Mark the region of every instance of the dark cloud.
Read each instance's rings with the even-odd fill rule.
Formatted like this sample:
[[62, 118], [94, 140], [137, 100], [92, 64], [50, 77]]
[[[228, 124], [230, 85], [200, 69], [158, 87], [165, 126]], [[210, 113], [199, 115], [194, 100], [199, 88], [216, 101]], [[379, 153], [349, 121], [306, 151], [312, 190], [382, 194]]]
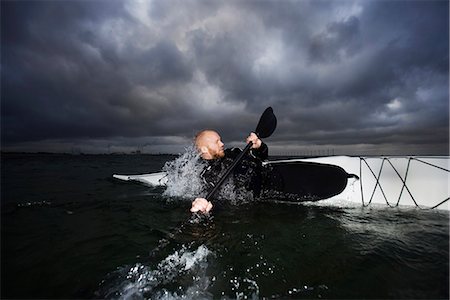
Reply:
[[359, 26], [359, 19], [353, 16], [341, 22], [333, 22], [327, 25], [325, 32], [323, 32], [313, 37], [312, 43], [310, 45], [309, 51], [310, 59], [314, 62], [320, 63], [340, 62], [342, 56], [350, 57], [356, 54], [362, 46]]
[[273, 106], [279, 118], [279, 127], [269, 142], [275, 151], [313, 147], [336, 148], [347, 154], [358, 152], [409, 154], [448, 154], [449, 96], [448, 90], [449, 16], [448, 1], [195, 1], [1, 1], [2, 78], [1, 107], [2, 145], [3, 149], [40, 150], [47, 149], [65, 151], [74, 145], [95, 151], [106, 152], [112, 148], [145, 147], [149, 151], [178, 151], [188, 143], [195, 132], [203, 128], [217, 128], [230, 145], [240, 145], [247, 132], [252, 129], [266, 106]]

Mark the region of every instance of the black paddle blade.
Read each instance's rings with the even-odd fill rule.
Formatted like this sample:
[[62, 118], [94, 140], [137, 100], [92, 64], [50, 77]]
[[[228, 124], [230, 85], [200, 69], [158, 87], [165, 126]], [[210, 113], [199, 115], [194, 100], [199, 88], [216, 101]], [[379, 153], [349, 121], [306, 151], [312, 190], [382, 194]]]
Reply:
[[274, 115], [272, 107], [268, 107], [263, 113], [260, 119], [255, 131], [256, 135], [260, 138], [266, 138], [272, 135], [272, 134], [275, 130], [277, 125], [277, 120], [275, 115]]

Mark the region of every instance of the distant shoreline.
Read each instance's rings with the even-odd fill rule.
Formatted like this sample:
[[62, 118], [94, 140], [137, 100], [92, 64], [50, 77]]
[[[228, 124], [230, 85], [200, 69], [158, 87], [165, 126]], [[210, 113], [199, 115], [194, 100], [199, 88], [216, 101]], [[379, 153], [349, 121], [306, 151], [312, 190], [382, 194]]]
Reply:
[[5, 151], [1, 151], [0, 154], [3, 155], [19, 155], [17, 154], [24, 155], [57, 155], [78, 156], [84, 156], [88, 155], [93, 156], [99, 156], [120, 155], [128, 155], [133, 156], [137, 155], [154, 156], [177, 156], [181, 154], [161, 153], [123, 153], [119, 152], [111, 153], [78, 153], [56, 152], [21, 152]]
[[[78, 153], [56, 152], [24, 152], [4, 151], [0, 151], [0, 156], [5, 155], [7, 156], [12, 155], [36, 155], [49, 156], [53, 155], [66, 156], [155, 156], [178, 157], [183, 153], [173, 154], [175, 153], [124, 153], [120, 152], [108, 153]], [[296, 158], [300, 159], [305, 158], [314, 158], [318, 157], [339, 156], [362, 157], [415, 157], [413, 156], [422, 157], [446, 157], [450, 155], [446, 154], [412, 154], [392, 155], [388, 154], [372, 155], [348, 155], [344, 154], [334, 155], [292, 155], [274, 154], [269, 156], [269, 158], [276, 159], [289, 159]]]

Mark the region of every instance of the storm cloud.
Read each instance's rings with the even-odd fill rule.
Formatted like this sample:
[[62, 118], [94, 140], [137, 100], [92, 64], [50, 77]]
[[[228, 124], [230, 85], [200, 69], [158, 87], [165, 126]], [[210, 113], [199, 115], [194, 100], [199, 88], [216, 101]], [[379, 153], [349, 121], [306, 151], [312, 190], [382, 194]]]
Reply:
[[262, 111], [268, 106], [273, 107], [279, 121], [277, 131], [267, 141], [272, 153], [301, 152], [310, 149], [334, 149], [341, 154], [449, 154], [449, 1], [137, 1], [1, 1], [1, 127], [2, 151], [47, 151], [68, 152], [75, 148], [85, 152], [102, 152], [138, 149], [148, 152], [179, 152], [189, 144], [195, 132], [206, 127], [219, 130], [226, 145], [241, 146], [248, 132], [253, 129]]

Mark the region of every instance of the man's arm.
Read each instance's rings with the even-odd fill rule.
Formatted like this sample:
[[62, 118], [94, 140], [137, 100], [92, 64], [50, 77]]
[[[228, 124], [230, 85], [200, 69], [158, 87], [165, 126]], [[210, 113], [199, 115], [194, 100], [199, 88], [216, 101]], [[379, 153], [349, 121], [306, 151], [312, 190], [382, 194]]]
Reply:
[[266, 160], [268, 157], [268, 148], [267, 146], [263, 141], [261, 145], [258, 149], [252, 149], [251, 152], [254, 156], [261, 160]]
[[261, 160], [266, 160], [268, 157], [268, 149], [267, 145], [260, 140], [255, 133], [252, 132], [248, 137], [246, 141], [248, 142], [246, 143], [252, 142], [253, 144], [252, 149], [251, 147], [251, 152], [253, 155]]

